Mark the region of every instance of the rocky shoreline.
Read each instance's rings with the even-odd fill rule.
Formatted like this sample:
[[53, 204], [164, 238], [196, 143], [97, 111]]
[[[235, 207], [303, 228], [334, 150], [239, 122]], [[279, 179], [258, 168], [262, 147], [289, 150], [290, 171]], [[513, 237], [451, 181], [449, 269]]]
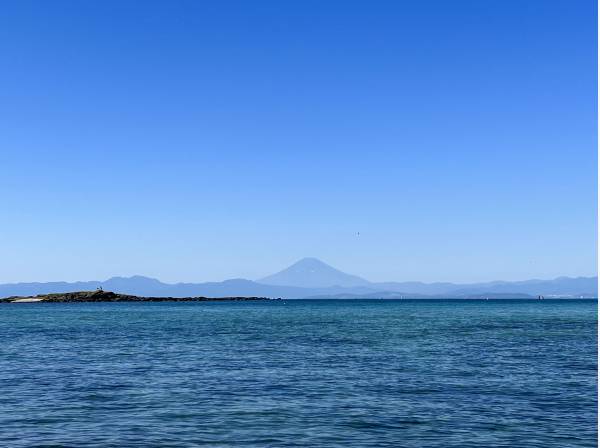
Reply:
[[73, 303], [96, 302], [192, 302], [225, 301], [257, 301], [272, 300], [266, 297], [220, 297], [216, 298], [204, 297], [149, 297], [130, 295], [116, 293], [109, 291], [98, 290], [94, 291], [84, 291], [60, 293], [47, 294], [32, 296], [13, 296], [4, 298], [0, 298], [0, 303], [32, 303], [36, 302], [55, 303]]

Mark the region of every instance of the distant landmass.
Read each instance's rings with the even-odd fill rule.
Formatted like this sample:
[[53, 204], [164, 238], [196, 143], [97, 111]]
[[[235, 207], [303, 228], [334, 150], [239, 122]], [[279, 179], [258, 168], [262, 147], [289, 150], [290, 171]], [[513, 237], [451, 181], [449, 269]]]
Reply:
[[0, 299], [0, 303], [32, 303], [36, 302], [57, 303], [74, 303], [97, 302], [156, 302], [169, 301], [176, 302], [191, 301], [196, 302], [200, 301], [204, 302], [209, 301], [254, 301], [269, 300], [268, 298], [262, 297], [221, 297], [217, 298], [201, 297], [146, 297], [116, 293], [109, 291], [105, 291], [101, 289], [91, 291], [83, 291], [45, 294], [32, 296], [16, 296]]
[[104, 281], [24, 283], [0, 284], [0, 297], [21, 296], [95, 290], [99, 288], [116, 293], [150, 297], [192, 297], [196, 296], [211, 297], [263, 297], [296, 299], [301, 298], [484, 298], [531, 298], [540, 295], [548, 297], [597, 297], [598, 277], [561, 277], [551, 280], [532, 280], [513, 282], [501, 281], [467, 284], [407, 282], [370, 282], [360, 277], [342, 272], [315, 258], [304, 258], [284, 270], [256, 281], [244, 279], [233, 279], [219, 282], [167, 284], [153, 278], [141, 276], [123, 277], [114, 277]]

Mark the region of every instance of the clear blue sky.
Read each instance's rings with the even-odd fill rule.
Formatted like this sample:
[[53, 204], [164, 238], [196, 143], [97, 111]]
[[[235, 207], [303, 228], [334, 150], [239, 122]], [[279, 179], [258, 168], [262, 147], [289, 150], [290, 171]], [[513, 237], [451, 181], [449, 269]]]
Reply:
[[169, 281], [199, 281], [262, 277], [304, 256], [315, 256], [343, 270], [374, 280], [473, 281], [596, 274], [597, 88], [596, 1], [166, 1], [13, 1], [3, 2], [0, 17], [0, 249], [0, 282], [103, 279], [115, 275], [143, 274]]

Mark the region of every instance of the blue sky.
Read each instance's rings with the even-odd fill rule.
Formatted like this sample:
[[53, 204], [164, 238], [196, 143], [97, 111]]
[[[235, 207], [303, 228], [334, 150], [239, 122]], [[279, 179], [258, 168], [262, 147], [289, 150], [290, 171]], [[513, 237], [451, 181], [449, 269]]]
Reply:
[[2, 215], [0, 223], [0, 282], [103, 279], [115, 275], [145, 274], [167, 281], [208, 281], [234, 277], [259, 278], [305, 256], [315, 256], [341, 269], [373, 280], [472, 281], [594, 275], [596, 270], [597, 158], [596, 5], [594, 1], [221, 1], [24, 1], [4, 2], [0, 19], [0, 188]]

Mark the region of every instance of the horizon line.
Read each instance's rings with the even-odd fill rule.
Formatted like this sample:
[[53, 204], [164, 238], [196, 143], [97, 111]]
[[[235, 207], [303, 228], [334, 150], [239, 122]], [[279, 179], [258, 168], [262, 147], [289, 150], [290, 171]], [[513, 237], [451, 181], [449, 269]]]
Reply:
[[[178, 281], [174, 282], [164, 281], [156, 277], [139, 274], [134, 274], [129, 276], [119, 275], [114, 275], [103, 280], [58, 280], [36, 281], [12, 281], [4, 282], [0, 281], [0, 285], [37, 284], [60, 283], [103, 283], [115, 279], [127, 279], [140, 278], [154, 280], [160, 283], [168, 285], [195, 284], [214, 283], [223, 283], [229, 281], [246, 281], [264, 285], [273, 286], [268, 283], [261, 283], [260, 279], [254, 280], [241, 277], [235, 277], [218, 280]], [[465, 282], [455, 281], [438, 281], [404, 280], [372, 281], [364, 279], [367, 283], [374, 285], [385, 283], [419, 283], [427, 285], [440, 284], [467, 285], [494, 283], [516, 283], [538, 281], [552, 281], [562, 279], [597, 279], [599, 275], [582, 275], [574, 276], [562, 275], [557, 277], [547, 278], [531, 278], [523, 280], [494, 280]], [[300, 288], [312, 288], [310, 287], [294, 286]], [[333, 287], [342, 285], [330, 285]]]

